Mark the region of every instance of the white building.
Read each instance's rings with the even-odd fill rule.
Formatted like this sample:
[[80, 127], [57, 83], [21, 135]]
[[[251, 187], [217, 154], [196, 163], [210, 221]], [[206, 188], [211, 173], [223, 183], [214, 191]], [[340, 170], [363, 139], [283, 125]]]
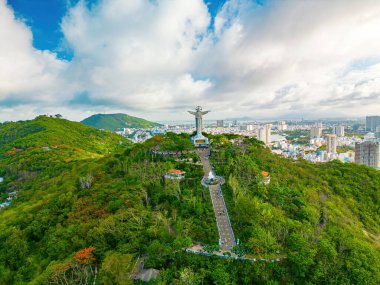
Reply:
[[322, 127], [318, 126], [312, 126], [310, 130], [310, 138], [320, 138], [322, 135]]
[[266, 124], [265, 128], [266, 132], [266, 140], [265, 144], [268, 145], [271, 143], [271, 134], [272, 124]]
[[334, 134], [330, 134], [326, 135], [326, 150], [329, 156], [334, 155], [335, 155], [336, 151], [337, 143], [337, 136]]
[[364, 141], [375, 141], [376, 138], [375, 133], [371, 132], [370, 132], [365, 135], [364, 136]]
[[266, 146], [270, 145], [271, 141], [271, 131], [272, 125], [270, 124], [266, 124], [265, 127], [259, 128], [258, 131], [257, 136], [258, 140], [260, 140], [264, 142]]
[[222, 120], [217, 120], [217, 127], [224, 127], [224, 121]]
[[344, 137], [345, 133], [345, 131], [344, 126], [334, 126], [333, 129], [333, 134], [336, 134], [337, 137]]
[[176, 180], [177, 179], [181, 179], [185, 178], [185, 172], [181, 170], [173, 169], [170, 170], [166, 173], [164, 177], [167, 179], [172, 179]]
[[280, 121], [279, 123], [278, 121], [277, 129], [280, 131], [285, 131], [287, 128], [286, 122], [284, 121]]
[[265, 128], [259, 128], [257, 131], [257, 139], [261, 141], [266, 142], [266, 133]]
[[253, 131], [255, 129], [254, 125], [250, 124], [248, 124], [247, 127], [247, 131]]

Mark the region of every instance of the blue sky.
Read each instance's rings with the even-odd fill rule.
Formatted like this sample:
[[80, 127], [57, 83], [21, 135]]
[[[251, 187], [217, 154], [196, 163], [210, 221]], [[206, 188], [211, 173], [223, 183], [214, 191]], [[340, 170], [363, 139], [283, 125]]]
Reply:
[[[60, 25], [62, 19], [66, 14], [69, 8], [77, 4], [78, 0], [8, 0], [8, 4], [12, 7], [15, 13], [16, 17], [23, 19], [31, 28], [33, 35], [33, 44], [35, 48], [42, 50], [48, 50], [56, 52], [59, 58], [70, 60], [73, 55], [69, 48], [64, 45], [64, 36], [61, 30]], [[207, 4], [210, 14], [214, 17], [224, 4], [225, 0], [209, 0]], [[86, 0], [86, 4], [90, 7], [98, 2], [98, 0]]]
[[208, 119], [219, 119], [235, 117], [250, 117], [254, 119], [286, 119], [378, 115], [380, 108], [380, 39], [378, 35], [380, 28], [380, 2], [375, 0], [351, 1], [349, 6], [346, 0], [327, 1], [273, 0], [219, 0], [111, 0], [84, 1], [72, 0], [0, 0], [0, 121], [32, 118], [37, 115], [60, 113], [69, 119], [80, 120], [94, 113], [123, 112], [153, 120], [188, 119], [186, 110], [198, 105], [212, 110]]

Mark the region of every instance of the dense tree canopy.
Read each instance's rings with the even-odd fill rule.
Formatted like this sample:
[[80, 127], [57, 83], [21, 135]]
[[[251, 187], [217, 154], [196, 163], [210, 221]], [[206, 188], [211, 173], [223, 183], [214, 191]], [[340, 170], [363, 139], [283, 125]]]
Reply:
[[[121, 137], [64, 120], [42, 117], [32, 121], [5, 124], [0, 127], [2, 138], [0, 146], [0, 175], [6, 179], [0, 185], [1, 202], [5, 201], [9, 192], [17, 191], [17, 198], [12, 199], [11, 205], [0, 211], [0, 284], [75, 284], [82, 282], [101, 284], [128, 284], [140, 282], [131, 280], [138, 258], [145, 258], [145, 266], [160, 270], [156, 283], [167, 284], [379, 284], [380, 261], [379, 244], [380, 220], [379, 206], [380, 173], [368, 167], [334, 161], [326, 164], [312, 164], [302, 160], [293, 161], [273, 155], [259, 141], [235, 136], [210, 136], [212, 147], [211, 159], [217, 173], [226, 179], [223, 189], [235, 234], [241, 244], [233, 250], [238, 254], [259, 259], [255, 262], [186, 253], [182, 250], [193, 242], [201, 242], [213, 248], [219, 239], [208, 189], [199, 184], [204, 172], [191, 145], [189, 135], [168, 134], [152, 138], [144, 143], [132, 145]], [[164, 179], [164, 174], [173, 167], [186, 172], [186, 178], [181, 180]], [[263, 184], [262, 171], [270, 172], [270, 185]], [[260, 258], [286, 258], [280, 262], [264, 262]]]

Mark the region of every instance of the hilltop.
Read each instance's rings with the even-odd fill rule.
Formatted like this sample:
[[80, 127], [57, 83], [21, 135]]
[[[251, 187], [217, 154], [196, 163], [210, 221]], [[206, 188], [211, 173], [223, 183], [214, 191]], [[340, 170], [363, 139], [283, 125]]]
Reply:
[[119, 130], [123, 128], [143, 128], [147, 129], [158, 126], [161, 126], [161, 124], [153, 122], [140, 118], [135, 117], [125, 114], [118, 113], [120, 114], [99, 114], [93, 115], [81, 121], [81, 123], [100, 129], [115, 131]]
[[71, 162], [81, 160], [100, 158], [116, 151], [120, 151], [131, 144], [127, 139], [114, 133], [103, 131], [72, 121], [44, 116], [40, 116], [33, 120], [11, 122], [0, 124], [0, 176], [6, 175], [7, 179], [20, 176], [33, 177], [38, 173], [45, 171], [50, 175], [52, 169], [58, 170], [67, 167], [72, 167]]
[[47, 147], [58, 146], [66, 146], [74, 148], [79, 148], [86, 151], [101, 154], [107, 153], [116, 147], [121, 143], [127, 143], [126, 139], [116, 134], [98, 130], [80, 123], [63, 119], [53, 118], [45, 116], [40, 116], [33, 120], [12, 122], [0, 124], [0, 156], [6, 151], [13, 149], [23, 149], [49, 146]]
[[[313, 164], [303, 160], [295, 161], [274, 155], [257, 140], [230, 135], [208, 136], [212, 142], [211, 162], [217, 174], [223, 176], [226, 182], [222, 187], [235, 236], [240, 242], [236, 252], [242, 252], [248, 257], [258, 259], [254, 262], [185, 253], [183, 249], [195, 242], [207, 243], [209, 252], [218, 247], [218, 232], [208, 189], [201, 185], [203, 170], [187, 134], [177, 135], [170, 133], [155, 137], [141, 144], [118, 144], [119, 136], [90, 128], [95, 134], [95, 145], [87, 145], [81, 124], [47, 118], [39, 118], [32, 121], [18, 123], [33, 126], [33, 134], [24, 137], [20, 130], [15, 140], [8, 138], [7, 149], [36, 136], [36, 140], [48, 144], [81, 142], [83, 148], [94, 151], [103, 135], [112, 137], [101, 154], [68, 161], [57, 159], [52, 163], [46, 163], [46, 157], [78, 154], [71, 149], [31, 150], [5, 156], [0, 167], [1, 174], [6, 179], [0, 185], [1, 198], [11, 191], [17, 191], [17, 197], [10, 206], [0, 211], [0, 284], [64, 284], [78, 283], [85, 278], [92, 284], [96, 267], [98, 272], [96, 284], [131, 284], [129, 277], [135, 273], [138, 256], [144, 256], [145, 267], [161, 270], [157, 281], [166, 284], [321, 284], [378, 284], [380, 280], [380, 215], [378, 211], [380, 200], [380, 172], [369, 167], [353, 164], [345, 164], [335, 161], [323, 164]], [[171, 168], [185, 171], [185, 178], [181, 180], [170, 180], [162, 178]], [[71, 139], [57, 138], [63, 132], [52, 132], [59, 126], [67, 131], [68, 126], [74, 128]], [[270, 184], [264, 184], [261, 176], [262, 170], [270, 173]], [[12, 129], [1, 129], [3, 137], [11, 137]], [[281, 258], [281, 262], [265, 262], [260, 259]], [[55, 125], [47, 130], [37, 130], [37, 126]]]

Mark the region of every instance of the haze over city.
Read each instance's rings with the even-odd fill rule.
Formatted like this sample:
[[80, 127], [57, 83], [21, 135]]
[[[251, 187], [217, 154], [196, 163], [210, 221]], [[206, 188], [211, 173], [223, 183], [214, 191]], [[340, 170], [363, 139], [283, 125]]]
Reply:
[[121, 112], [156, 120], [191, 120], [185, 111], [199, 105], [212, 110], [208, 119], [244, 117], [259, 119], [281, 118], [285, 119], [333, 117], [362, 117], [376, 113], [380, 108], [380, 39], [378, 35], [380, 28], [380, 1], [277, 1], [221, 0], [203, 1], [199, 0], [153, 1], [144, 0], [74, 1], [67, 0], [43, 1], [0, 0], [0, 121], [30, 119], [39, 114], [52, 114], [59, 113], [72, 120], [80, 120], [94, 113], [108, 113]]

